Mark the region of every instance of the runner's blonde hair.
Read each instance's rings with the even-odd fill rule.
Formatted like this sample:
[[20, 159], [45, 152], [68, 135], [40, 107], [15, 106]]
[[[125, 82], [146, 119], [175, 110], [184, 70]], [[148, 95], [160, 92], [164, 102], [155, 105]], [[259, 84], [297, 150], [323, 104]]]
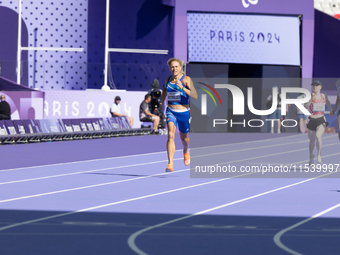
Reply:
[[170, 68], [172, 62], [176, 61], [180, 64], [182, 71], [183, 74], [184, 72], [183, 68], [184, 64], [184, 61], [176, 58], [170, 58], [167, 62], [168, 67]]

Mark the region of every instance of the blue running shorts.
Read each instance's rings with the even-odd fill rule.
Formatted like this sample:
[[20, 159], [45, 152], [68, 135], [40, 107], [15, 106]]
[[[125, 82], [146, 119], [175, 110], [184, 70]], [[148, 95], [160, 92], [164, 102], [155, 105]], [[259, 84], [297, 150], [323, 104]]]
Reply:
[[177, 128], [177, 124], [178, 122], [179, 131], [182, 133], [188, 133], [190, 128], [190, 111], [189, 109], [183, 110], [177, 110], [171, 109], [168, 107], [167, 106], [166, 113], [166, 117], [167, 123], [169, 122], [173, 122]]

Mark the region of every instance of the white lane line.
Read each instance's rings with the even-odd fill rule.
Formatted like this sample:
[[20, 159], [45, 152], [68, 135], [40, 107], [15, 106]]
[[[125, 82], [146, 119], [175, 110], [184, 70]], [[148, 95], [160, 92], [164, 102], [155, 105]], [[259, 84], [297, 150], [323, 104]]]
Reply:
[[269, 145], [257, 147], [252, 148], [240, 149], [229, 151], [218, 152], [209, 154], [205, 154], [201, 156], [192, 156], [192, 158], [206, 156], [216, 155], [232, 153], [244, 151], [254, 150], [267, 148], [283, 146], [288, 145], [302, 143], [308, 142], [309, 141], [305, 140], [304, 141], [284, 143], [283, 144], [279, 144]]
[[[146, 163], [142, 163], [129, 165], [120, 166], [107, 168], [98, 169], [85, 171], [81, 171], [64, 174], [55, 175], [39, 177], [34, 178], [11, 181], [0, 183], [0, 185], [10, 184], [31, 181], [46, 179], [58, 177], [68, 176], [72, 175], [88, 173], [96, 172], [101, 171], [111, 170], [125, 168], [140, 166], [144, 165], [155, 164], [165, 162], [167, 162], [167, 160], [163, 160], [159, 161], [155, 161]], [[174, 159], [174, 161], [177, 160], [184, 159], [182, 158], [177, 158], [179, 159]]]
[[[305, 160], [303, 160], [298, 162], [290, 163], [292, 164], [286, 163], [284, 164], [288, 165], [295, 165], [293, 164], [297, 165], [301, 163], [309, 161], [309, 159]], [[322, 159], [338, 155], [340, 154], [340, 152], [332, 154], [331, 154], [324, 156], [322, 156]], [[334, 143], [336, 144], [332, 144], [324, 146], [322, 147], [325, 147], [335, 145], [340, 143]], [[323, 163], [320, 165], [324, 164], [329, 165], [333, 163], [326, 164], [328, 163]], [[340, 170], [339, 168], [337, 171], [338, 173]]]
[[[207, 182], [179, 188], [161, 192], [133, 198], [119, 201], [105, 204], [97, 206], [87, 208], [75, 211], [64, 213], [59, 214], [41, 218], [36, 219], [23, 222], [17, 223], [2, 227], [0, 227], [0, 231], [24, 225], [42, 221], [55, 218], [61, 217], [78, 213], [85, 212], [110, 206], [139, 200], [143, 199], [157, 196], [170, 193], [189, 189], [206, 185], [223, 181], [238, 177], [239, 176], [237, 176], [225, 179], [221, 179]], [[242, 175], [238, 175], [241, 176], [246, 175], [248, 174], [244, 174]], [[167, 173], [170, 174], [175, 173], [173, 172], [171, 173]], [[180, 170], [183, 171], [188, 171], [186, 170]]]
[[[291, 138], [298, 136], [305, 136], [305, 134], [299, 134], [297, 135], [287, 136], [272, 138], [265, 139], [253, 141], [242, 142], [226, 144], [218, 145], [209, 146], [194, 148], [189, 148], [192, 150], [213, 148], [227, 146], [233, 146], [241, 144], [247, 144], [255, 142], [264, 142], [276, 140]], [[325, 136], [321, 139], [333, 138], [338, 135], [331, 135], [329, 136]], [[304, 137], [307, 138], [306, 141], [309, 141], [308, 136]]]
[[[3, 172], [9, 171], [24, 170], [28, 169], [45, 167], [49, 167], [72, 164], [84, 163], [100, 161], [110, 160], [126, 158], [142, 156], [158, 154], [162, 153], [166, 153], [166, 151], [162, 151], [160, 152], [149, 153], [141, 154], [137, 154], [124, 156], [114, 157], [105, 158], [88, 160], [78, 161], [69, 162], [52, 164], [33, 166], [16, 168], [0, 170], [0, 174]], [[196, 148], [190, 148], [190, 150], [202, 149], [214, 147], [229, 146], [233, 146], [236, 144], [245, 144], [259, 142], [277, 140], [284, 138], [299, 136], [301, 135], [294, 135], [292, 136], [280, 137], [276, 138], [266, 139], [253, 141], [237, 143], [228, 144], [213, 146], [208, 146]], [[182, 151], [182, 149], [178, 149], [174, 151]]]
[[185, 169], [183, 170], [179, 170], [175, 172], [171, 172], [167, 173], [166, 172], [157, 174], [139, 177], [122, 180], [104, 183], [97, 184], [85, 186], [83, 186], [75, 188], [61, 190], [43, 193], [33, 195], [18, 197], [9, 199], [1, 200], [0, 199], [0, 203], [2, 203], [20, 200], [31, 198], [39, 197], [56, 194], [73, 191], [91, 188], [103, 186], [120, 183], [131, 181], [133, 181], [146, 178], [154, 177], [156, 176], [169, 174], [181, 172], [185, 171], [189, 171], [191, 169]]
[[[166, 153], [166, 151], [162, 151], [160, 152], [149, 153], [141, 154], [129, 155], [125, 156], [113, 157], [97, 159], [87, 160], [70, 162], [60, 163], [43, 165], [33, 166], [17, 168], [0, 170], [0, 174], [3, 172], [10, 171], [23, 170], [35, 168], [47, 167], [51, 167], [56, 166], [73, 164], [84, 163], [109, 160], [116, 159], [118, 159], [134, 157], [150, 155], [158, 154], [162, 153]], [[179, 150], [175, 150], [177, 151], [181, 151], [180, 148]]]
[[[308, 159], [292, 163], [272, 163], [274, 162], [268, 163], [263, 162], [261, 163], [253, 163], [251, 164], [261, 165], [259, 164], [266, 165], [281, 165], [285, 166], [296, 165], [309, 161], [310, 160], [306, 160]], [[322, 156], [322, 159], [334, 156], [340, 155], [340, 152], [336, 153], [335, 153], [324, 156]], [[327, 165], [332, 165], [332, 163], [322, 163], [321, 166], [322, 164]], [[337, 169], [337, 172], [340, 172], [340, 169]], [[298, 171], [300, 170], [298, 167], [296, 171]], [[316, 167], [314, 168], [317, 170], [319, 170]], [[322, 167], [321, 170], [323, 170]], [[336, 172], [335, 170], [334, 172]], [[334, 166], [334, 163], [333, 164]]]
[[140, 235], [146, 232], [156, 228], [160, 227], [180, 221], [193, 217], [200, 215], [217, 210], [223, 208], [246, 201], [256, 198], [282, 190], [308, 182], [326, 175], [331, 174], [332, 173], [327, 173], [327, 174], [312, 178], [302, 181], [288, 185], [268, 191], [255, 195], [235, 201], [218, 206], [208, 209], [189, 215], [178, 218], [168, 221], [151, 226], [140, 230], [132, 234], [128, 239], [128, 246], [136, 253], [140, 255], [149, 255], [137, 247], [135, 243], [136, 238]]
[[[11, 184], [25, 182], [39, 180], [53, 178], [67, 176], [86, 173], [101, 171], [104, 171], [114, 169], [124, 168], [137, 166], [150, 164], [157, 163], [165, 162], [168, 160], [162, 160], [164, 161], [159, 161], [144, 163], [131, 165], [115, 167], [98, 169], [95, 170], [81, 171], [71, 173], [54, 175], [40, 177], [34, 178], [11, 181], [0, 183], [0, 185]], [[231, 153], [239, 152], [241, 151], [254, 150], [266, 148], [270, 147], [274, 147], [292, 144], [301, 143], [306, 141], [299, 141], [301, 142], [288, 143], [271, 145], [267, 146], [263, 146], [237, 150], [222, 152], [209, 154], [205, 154], [201, 156], [192, 156], [192, 158], [215, 155]], [[178, 159], [173, 159], [176, 160], [180, 160], [184, 158], [176, 158]], [[234, 162], [230, 162], [228, 163], [232, 163]]]
[[293, 225], [289, 227], [284, 229], [277, 233], [274, 237], [274, 243], [279, 247], [285, 251], [291, 254], [298, 255], [302, 255], [302, 253], [300, 253], [289, 248], [282, 243], [281, 240], [280, 241], [282, 235], [291, 230], [310, 221], [327, 213], [339, 207], [340, 207], [340, 203], [336, 205], [327, 209], [312, 216]]
[[[124, 182], [133, 181], [137, 180], [166, 174], [167, 173], [161, 173], [159, 174], [151, 175], [123, 180], [97, 184], [68, 189], [60, 190], [51, 192], [41, 193], [33, 195], [26, 196], [8, 199], [2, 200], [0, 200], [0, 203], [15, 201], [25, 199], [38, 197], [50, 195], [67, 192], [85, 189], [89, 188], [93, 188], [103, 186], [119, 183]], [[280, 155], [288, 153], [291, 153], [304, 150], [308, 150], [308, 148], [304, 148], [306, 149], [301, 149], [290, 151], [276, 153], [248, 158], [237, 160], [227, 162], [217, 163], [221, 165], [224, 164], [240, 162], [247, 161], [254, 159], [257, 159], [271, 156]], [[190, 171], [188, 170], [193, 169], [195, 168], [190, 168], [190, 169], [186, 169], [173, 172], [171, 173], [175, 173], [185, 171]], [[335, 144], [331, 144], [323, 146], [323, 147], [335, 145], [338, 145], [338, 143], [333, 143]], [[303, 161], [304, 162], [308, 160]]]
[[[127, 181], [132, 181], [150, 177], [161, 175], [165, 174], [163, 173], [162, 173], [154, 175], [141, 177], [134, 178], [118, 181], [111, 182], [98, 184], [91, 185], [74, 188], [44, 193], [41, 193], [33, 195], [14, 198], [4, 200], [0, 200], [0, 203], [15, 201], [25, 199], [44, 196], [49, 195], [67, 192], [96, 187], [114, 184]], [[273, 154], [266, 155], [243, 159], [232, 161], [220, 163], [221, 164], [233, 163], [237, 162], [241, 162], [259, 158], [264, 157], [287, 153], [296, 152], [294, 151], [291, 151], [287, 152], [281, 152]], [[186, 170], [177, 171], [175, 172], [188, 171], [191, 169]], [[301, 150], [297, 150], [295, 151], [305, 150], [307, 149], [299, 149]], [[64, 174], [67, 175], [72, 175], [70, 174]], [[45, 178], [49, 178], [51, 177], [47, 177]]]
[[[288, 151], [276, 153], [260, 156], [258, 156], [250, 158], [237, 160], [226, 162], [221, 163], [217, 163], [217, 164], [222, 165], [222, 164], [235, 163], [239, 162], [246, 161], [254, 159], [265, 158], [265, 157], [281, 155], [289, 153], [297, 152], [307, 150], [309, 150], [309, 148], [303, 148], [305, 149], [300, 149]], [[338, 141], [337, 143], [330, 144], [326, 145], [323, 145], [323, 149], [325, 147], [336, 145], [339, 145]], [[309, 161], [309, 159], [307, 160], [299, 161], [301, 162], [305, 162]], [[335, 155], [340, 154], [340, 153], [336, 153], [334, 154], [331, 155]], [[328, 156], [323, 156], [323, 158], [327, 157]], [[291, 163], [294, 164], [296, 163]], [[288, 165], [290, 165], [289, 163]]]

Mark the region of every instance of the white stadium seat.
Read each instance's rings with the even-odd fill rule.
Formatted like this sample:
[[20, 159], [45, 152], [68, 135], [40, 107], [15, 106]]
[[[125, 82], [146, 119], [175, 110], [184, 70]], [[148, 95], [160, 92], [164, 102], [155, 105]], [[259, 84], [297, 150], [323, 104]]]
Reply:
[[332, 10], [335, 11], [339, 10], [339, 4], [335, 3], [332, 3], [331, 6]]
[[323, 11], [324, 12], [330, 15], [333, 15], [333, 12], [331, 8], [324, 8]]
[[321, 4], [322, 8], [326, 9], [324, 8], [330, 8], [330, 3], [326, 2], [328, 3], [325, 2], [322, 2]]
[[322, 11], [332, 16], [337, 13], [340, 13], [340, 0], [314, 0], [314, 8], [320, 11]]

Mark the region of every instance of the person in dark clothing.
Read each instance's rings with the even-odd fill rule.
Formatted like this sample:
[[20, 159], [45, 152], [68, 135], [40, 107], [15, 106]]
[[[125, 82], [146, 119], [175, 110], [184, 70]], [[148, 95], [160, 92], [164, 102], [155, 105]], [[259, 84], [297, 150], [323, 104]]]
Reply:
[[1, 95], [0, 100], [1, 98], [0, 107], [0, 120], [10, 120], [11, 118], [11, 110], [10, 105], [4, 100], [6, 100], [5, 95]]
[[160, 117], [156, 115], [151, 113], [149, 110], [149, 104], [151, 101], [151, 95], [146, 93], [145, 98], [140, 105], [140, 109], [139, 114], [141, 123], [142, 122], [152, 122], [153, 124], [153, 128], [155, 132], [158, 132], [158, 127], [160, 119]]

